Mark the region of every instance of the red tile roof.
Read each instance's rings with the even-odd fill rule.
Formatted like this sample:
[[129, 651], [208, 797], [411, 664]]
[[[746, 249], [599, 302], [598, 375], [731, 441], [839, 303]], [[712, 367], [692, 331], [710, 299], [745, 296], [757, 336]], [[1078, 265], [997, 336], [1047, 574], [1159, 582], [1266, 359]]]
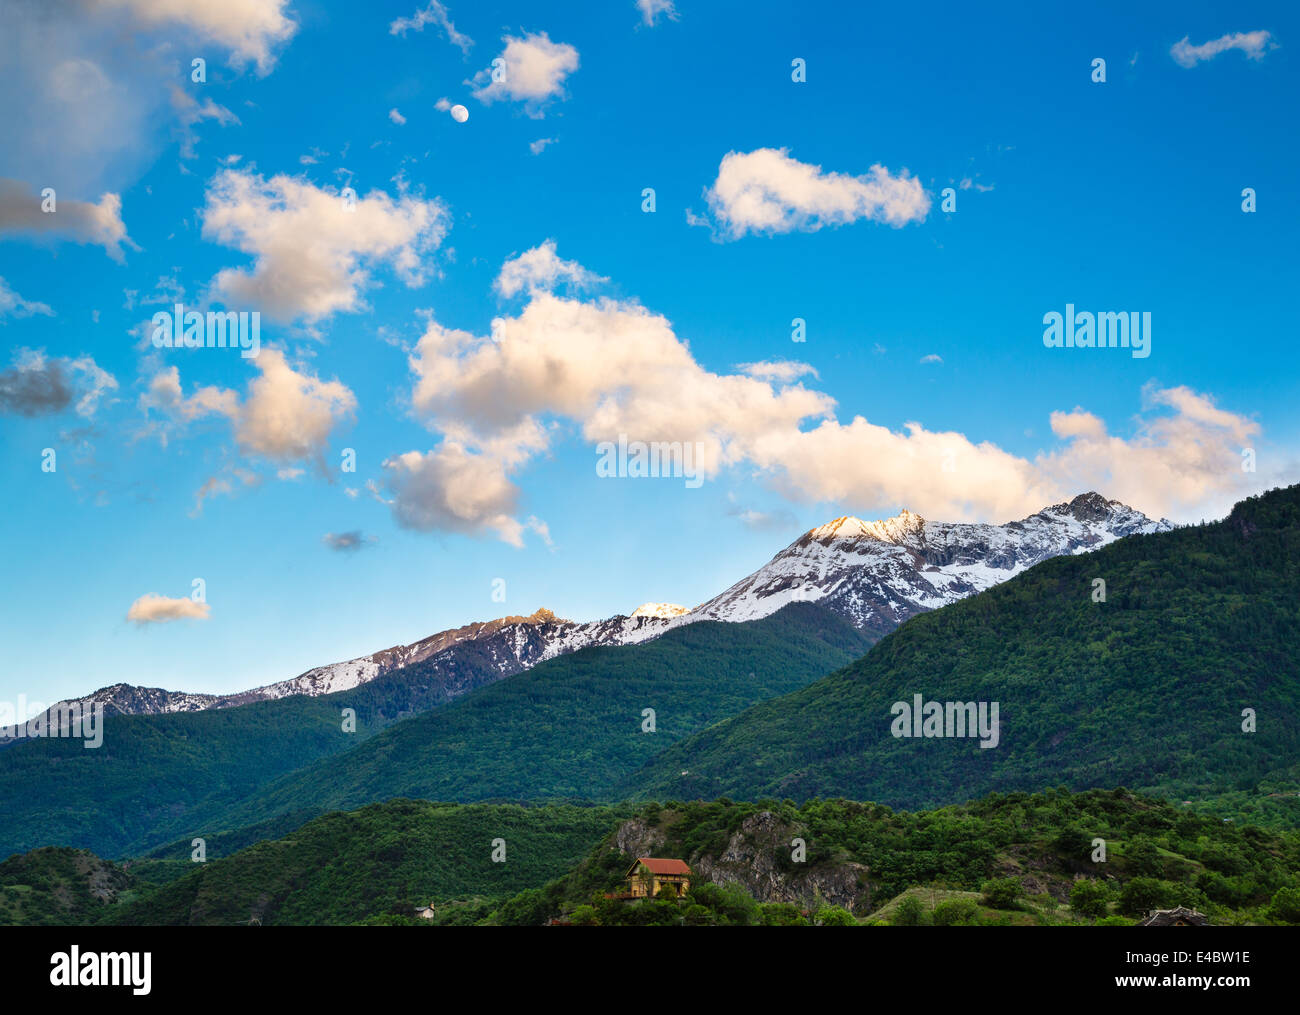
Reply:
[[638, 859], [637, 863], [646, 867], [651, 873], [659, 875], [689, 875], [691, 871], [690, 867], [683, 861], [679, 859], [668, 859], [644, 857]]

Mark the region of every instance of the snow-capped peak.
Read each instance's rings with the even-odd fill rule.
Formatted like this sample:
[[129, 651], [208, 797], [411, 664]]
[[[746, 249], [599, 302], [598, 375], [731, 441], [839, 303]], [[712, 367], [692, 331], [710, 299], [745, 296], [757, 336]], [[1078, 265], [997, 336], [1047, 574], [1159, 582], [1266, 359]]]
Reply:
[[651, 617], [665, 619], [683, 615], [691, 611], [687, 608], [678, 604], [659, 602], [647, 602], [638, 607], [630, 616], [635, 617]]
[[[551, 658], [593, 645], [625, 645], [648, 641], [676, 627], [702, 620], [742, 622], [768, 616], [792, 601], [815, 601], [873, 636], [881, 636], [915, 614], [940, 607], [996, 585], [1050, 557], [1087, 552], [1126, 536], [1167, 531], [1173, 527], [1166, 519], [1155, 523], [1137, 510], [1089, 491], [1023, 519], [1002, 524], [931, 522], [904, 508], [896, 517], [867, 522], [852, 516], [841, 516], [804, 534], [760, 569], [693, 610], [671, 603], [645, 602], [629, 616], [576, 624], [542, 608], [527, 616], [508, 616], [442, 632], [418, 642], [313, 669], [292, 679], [230, 695], [210, 696], [117, 685], [78, 701], [104, 703], [106, 711], [149, 714], [228, 707], [298, 694], [319, 695], [349, 689], [414, 664], [426, 663], [421, 679], [440, 687], [448, 699]], [[0, 746], [12, 741], [13, 730], [0, 729]]]
[[1135, 509], [1091, 491], [1022, 519], [1002, 524], [933, 522], [907, 510], [892, 518], [868, 522], [852, 516], [839, 517], [805, 534], [751, 575], [694, 610], [686, 620], [746, 621], [766, 616], [793, 601], [816, 601], [872, 634], [883, 634], [914, 614], [934, 609], [997, 584], [1052, 556], [1087, 552], [1131, 534], [1165, 531], [1172, 527], [1168, 521], [1154, 522]]
[[805, 538], [820, 542], [839, 540], [867, 538], [887, 542], [899, 542], [907, 535], [923, 527], [926, 520], [904, 508], [896, 517], [868, 522], [853, 516], [842, 516], [809, 531]]

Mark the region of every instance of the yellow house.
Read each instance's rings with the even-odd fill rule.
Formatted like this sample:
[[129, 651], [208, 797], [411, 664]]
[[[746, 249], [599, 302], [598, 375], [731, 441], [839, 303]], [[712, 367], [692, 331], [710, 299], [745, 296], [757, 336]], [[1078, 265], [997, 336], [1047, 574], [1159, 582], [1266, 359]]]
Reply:
[[656, 897], [663, 886], [670, 886], [679, 898], [689, 892], [691, 869], [683, 860], [644, 857], [638, 858], [625, 875], [630, 895], [635, 898]]

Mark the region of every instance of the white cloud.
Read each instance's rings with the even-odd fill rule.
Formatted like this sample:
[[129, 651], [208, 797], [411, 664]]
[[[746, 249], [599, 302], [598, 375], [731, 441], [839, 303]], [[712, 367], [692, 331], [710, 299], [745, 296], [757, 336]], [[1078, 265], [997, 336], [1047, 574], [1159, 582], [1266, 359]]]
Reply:
[[746, 375], [757, 379], [785, 384], [792, 383], [804, 376], [818, 377], [817, 371], [811, 365], [794, 361], [764, 361], [737, 365], [737, 369]]
[[643, 23], [647, 26], [653, 26], [661, 15], [670, 20], [678, 20], [680, 16], [675, 7], [673, 0], [636, 0], [636, 5], [642, 16]]
[[1035, 465], [1061, 483], [1069, 476], [1080, 477], [1079, 488], [1097, 489], [1136, 506], [1151, 505], [1151, 511], [1192, 520], [1220, 515], [1244, 495], [1275, 484], [1264, 480], [1250, 487], [1252, 477], [1241, 472], [1241, 450], [1255, 445], [1262, 428], [1252, 419], [1219, 408], [1209, 396], [1182, 386], [1161, 389], [1150, 383], [1143, 390], [1143, 415], [1139, 417], [1135, 435], [1127, 440], [1110, 434], [1103, 420], [1081, 409], [1051, 413], [1051, 429], [1067, 446], [1040, 456]]
[[349, 388], [337, 381], [322, 381], [317, 377], [292, 370], [279, 350], [262, 350], [256, 361], [262, 375], [250, 384], [249, 395], [239, 409], [235, 434], [236, 440], [243, 451], [283, 463], [312, 459], [320, 460], [331, 432], [338, 422], [355, 411], [357, 401]]
[[277, 52], [297, 28], [286, 12], [289, 0], [10, 0], [3, 4], [4, 29], [0, 33], [0, 94], [22, 99], [0, 104], [0, 176], [26, 181], [36, 187], [52, 187], [66, 197], [126, 191], [154, 161], [170, 135], [179, 140], [185, 159], [192, 151], [194, 116], [231, 120], [214, 102], [175, 105], [169, 100], [177, 83], [190, 80], [192, 58], [205, 58], [210, 76], [225, 57], [237, 68], [253, 63], [261, 74], [271, 71]]
[[105, 193], [97, 204], [75, 200], [55, 194], [54, 212], [42, 212], [43, 199], [40, 193], [31, 190], [20, 181], [0, 178], [0, 236], [11, 234], [36, 238], [68, 238], [79, 243], [100, 245], [112, 259], [120, 263], [124, 261], [123, 243], [137, 249], [128, 236], [121, 214], [121, 199], [116, 193]]
[[252, 269], [225, 268], [212, 279], [211, 291], [229, 307], [247, 307], [284, 321], [301, 318], [312, 323], [339, 311], [358, 311], [365, 307], [362, 291], [371, 284], [370, 272], [375, 266], [388, 265], [408, 287], [422, 286], [430, 270], [429, 255], [439, 246], [449, 227], [449, 213], [439, 200], [424, 200], [402, 192], [396, 200], [379, 190], [348, 202], [340, 192], [281, 174], [265, 180], [260, 176], [237, 170], [223, 170], [212, 180], [203, 212], [203, 236], [255, 256]]
[[474, 44], [473, 40], [456, 30], [444, 5], [437, 0], [433, 0], [424, 8], [417, 11], [409, 18], [396, 18], [389, 26], [390, 34], [404, 36], [409, 29], [420, 33], [427, 24], [433, 24], [442, 29], [449, 42], [458, 47], [466, 54]]
[[133, 309], [137, 306], [167, 305], [169, 308], [176, 303], [184, 302], [186, 293], [185, 287], [175, 275], [163, 275], [158, 277], [152, 292], [142, 294], [137, 290], [124, 289], [124, 309]]
[[498, 292], [507, 298], [515, 296], [521, 291], [552, 290], [562, 283], [568, 283], [578, 287], [588, 287], [598, 285], [609, 280], [587, 270], [575, 261], [564, 261], [557, 256], [555, 240], [549, 238], [540, 245], [506, 261], [494, 285]]
[[943, 360], [942, 357], [936, 354], [926, 354], [920, 358], [919, 363], [923, 365], [930, 364], [943, 364]]
[[706, 191], [706, 199], [717, 221], [733, 239], [748, 233], [784, 233], [796, 230], [811, 231], [865, 219], [900, 227], [908, 223], [923, 221], [930, 209], [930, 198], [918, 180], [904, 170], [895, 176], [879, 163], [860, 176], [824, 171], [818, 166], [802, 163], [790, 157], [786, 149], [763, 148], [747, 153], [730, 152], [722, 158], [716, 182]]
[[[321, 465], [332, 430], [356, 411], [357, 401], [352, 391], [339, 381], [325, 381], [306, 372], [293, 369], [280, 350], [263, 348], [252, 363], [261, 373], [249, 383], [248, 394], [241, 403], [235, 391], [211, 386], [199, 388], [188, 398], [183, 396], [178, 367], [171, 366], [154, 374], [141, 401], [142, 408], [160, 410], [177, 423], [186, 423], [212, 415], [223, 417], [232, 425], [236, 443], [245, 455], [261, 457], [284, 467], [307, 460]], [[294, 478], [292, 470], [281, 469], [281, 478]]]
[[195, 146], [197, 142], [197, 135], [193, 128], [195, 124], [208, 119], [214, 120], [222, 126], [236, 125], [241, 122], [231, 111], [208, 98], [201, 104], [181, 87], [173, 86], [171, 92], [172, 106], [177, 115], [180, 153], [182, 158], [191, 159], [196, 157]]
[[494, 80], [494, 68], [481, 70], [471, 82], [478, 86], [473, 92], [474, 97], [485, 104], [500, 100], [523, 101], [530, 115], [540, 118], [542, 104], [552, 97], [564, 97], [564, 79], [579, 68], [579, 53], [572, 45], [554, 42], [543, 32], [520, 37], [504, 36], [505, 47], [498, 59], [502, 61]]
[[199, 388], [188, 399], [183, 396], [178, 367], [174, 365], [157, 372], [150, 380], [146, 392], [140, 396], [141, 408], [159, 410], [185, 422], [213, 414], [233, 419], [238, 415], [238, 394], [233, 390], [207, 386]]
[[469, 534], [495, 533], [501, 540], [516, 546], [522, 545], [523, 525], [512, 517], [517, 505], [518, 490], [507, 476], [504, 462], [486, 455], [473, 453], [457, 442], [448, 440], [435, 450], [424, 453], [412, 450], [383, 462], [387, 483], [393, 494], [393, 514], [399, 525], [422, 531], [447, 530]]
[[4, 278], [0, 276], [0, 324], [5, 317], [24, 318], [36, 315], [54, 316], [54, 312], [47, 304], [37, 301], [28, 301], [24, 299], [8, 285]]
[[139, 26], [149, 29], [179, 27], [192, 32], [199, 40], [212, 42], [231, 51], [231, 63], [238, 67], [252, 62], [260, 75], [268, 74], [275, 64], [275, 49], [293, 36], [299, 26], [285, 14], [289, 0], [100, 0], [101, 7], [128, 11]]
[[126, 620], [142, 625], [152, 623], [168, 622], [181, 619], [208, 619], [210, 615], [210, 606], [205, 602], [198, 602], [188, 597], [172, 598], [147, 593], [135, 600], [128, 609]]
[[554, 143], [559, 139], [552, 137], [540, 138], [530, 143], [529, 147], [530, 151], [533, 155], [538, 155], [549, 145]]
[[69, 362], [70, 369], [79, 377], [80, 395], [75, 407], [77, 414], [87, 418], [92, 418], [98, 409], [100, 401], [107, 393], [118, 390], [118, 383], [112, 374], [97, 365], [91, 356], [85, 355]]
[[396, 107], [389, 110], [388, 116], [391, 121], [392, 122], [397, 125], [403, 125], [407, 122], [406, 117], [403, 116]]
[[1185, 388], [1148, 388], [1133, 437], [1110, 436], [1102, 421], [1084, 412], [1058, 413], [1051, 420], [1058, 445], [1028, 459], [955, 431], [931, 431], [915, 420], [894, 429], [857, 416], [842, 422], [830, 395], [788, 382], [807, 373], [803, 365], [749, 364], [741, 373], [717, 374], [700, 365], [666, 319], [632, 301], [564, 299], [543, 289], [533, 289], [519, 314], [495, 319], [488, 337], [447, 329], [431, 319], [410, 361], [415, 377], [412, 405], [417, 416], [444, 439], [439, 451], [398, 456], [389, 462], [389, 484], [398, 521], [415, 528], [494, 533], [509, 543], [520, 540], [514, 473], [546, 452], [565, 421], [575, 423], [585, 442], [628, 439], [701, 444], [700, 467], [710, 479], [729, 466], [742, 466], [793, 502], [831, 503], [844, 510], [867, 511], [905, 506], [936, 519], [1016, 519], [1092, 488], [1154, 515], [1199, 519], [1206, 510], [1262, 487], [1263, 478], [1241, 474], [1239, 450], [1258, 433], [1258, 425]]
[[1271, 33], [1263, 30], [1250, 32], [1226, 34], [1216, 39], [1197, 45], [1190, 44], [1187, 36], [1172, 46], [1170, 52], [1176, 63], [1185, 68], [1195, 67], [1198, 63], [1210, 60], [1221, 53], [1232, 50], [1240, 50], [1250, 59], [1261, 60], [1269, 48], [1276, 48], [1276, 43], [1271, 44]]

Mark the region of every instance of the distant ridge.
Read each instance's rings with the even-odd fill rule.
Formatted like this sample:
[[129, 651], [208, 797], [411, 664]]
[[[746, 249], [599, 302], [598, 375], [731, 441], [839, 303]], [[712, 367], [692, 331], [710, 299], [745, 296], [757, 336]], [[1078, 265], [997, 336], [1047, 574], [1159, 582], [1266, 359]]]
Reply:
[[[792, 601], [817, 601], [873, 637], [880, 637], [913, 615], [951, 603], [997, 584], [1052, 556], [1090, 551], [1125, 536], [1171, 529], [1169, 521], [1153, 522], [1138, 510], [1090, 491], [1021, 520], [1003, 524], [933, 522], [905, 509], [892, 518], [869, 521], [844, 515], [806, 532], [754, 573], [694, 609], [663, 602], [645, 602], [629, 616], [617, 615], [601, 621], [573, 623], [542, 607], [528, 616], [512, 615], [447, 630], [408, 645], [396, 645], [365, 656], [312, 668], [296, 677], [233, 694], [215, 695], [116, 684], [52, 707], [102, 704], [106, 714], [162, 714], [225, 708], [300, 694], [318, 696], [346, 690], [439, 656], [453, 669], [461, 652], [487, 651], [500, 678], [588, 645], [616, 645], [641, 643], [676, 627], [701, 620], [743, 622], [766, 617]], [[0, 746], [13, 742], [14, 727], [0, 728]]]

